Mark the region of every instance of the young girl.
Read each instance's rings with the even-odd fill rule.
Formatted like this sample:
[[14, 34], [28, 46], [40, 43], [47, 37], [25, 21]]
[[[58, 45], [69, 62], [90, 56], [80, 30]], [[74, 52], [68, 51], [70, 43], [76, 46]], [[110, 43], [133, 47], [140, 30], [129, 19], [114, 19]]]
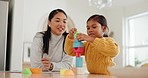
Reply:
[[[106, 33], [108, 28], [107, 26], [107, 22], [104, 16], [100, 15], [92, 15], [87, 21], [87, 27], [86, 25], [88, 35], [80, 33], [78, 34], [76, 39], [80, 40], [81, 41], [85, 41], [83, 45], [84, 47], [84, 51], [82, 55], [84, 55], [88, 71], [92, 74], [109, 75], [110, 75], [110, 71], [109, 73], [108, 68], [109, 67], [114, 65], [113, 59], [118, 53], [119, 52], [117, 43], [115, 42], [113, 38], [109, 37], [108, 36]], [[72, 28], [69, 32], [68, 36], [66, 38], [65, 47], [66, 53], [72, 56], [75, 56], [75, 53], [73, 51], [73, 47], [72, 47], [74, 40], [74, 34], [77, 30], [76, 28]]]

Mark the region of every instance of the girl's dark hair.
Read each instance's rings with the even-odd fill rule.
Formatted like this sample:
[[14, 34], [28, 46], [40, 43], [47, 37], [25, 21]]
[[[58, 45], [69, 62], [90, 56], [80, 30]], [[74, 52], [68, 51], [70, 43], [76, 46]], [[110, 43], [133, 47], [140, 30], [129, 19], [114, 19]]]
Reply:
[[107, 21], [105, 17], [102, 15], [94, 14], [96, 15], [92, 15], [92, 16], [88, 18], [87, 22], [91, 20], [97, 21], [97, 22], [101, 24], [101, 26], [106, 26], [108, 30], [108, 31], [103, 34], [103, 37], [108, 37], [108, 35], [109, 29], [107, 25]]
[[[49, 45], [49, 41], [51, 38], [51, 29], [47, 24], [47, 31], [45, 31], [43, 38], [43, 53], [47, 53], [48, 54]], [[50, 13], [48, 17], [48, 21], [52, 21], [51, 20], [56, 14], [60, 12], [64, 14], [66, 17], [67, 19], [67, 14], [61, 9], [56, 9], [54, 10]], [[63, 50], [64, 52], [64, 47], [65, 39], [68, 33], [66, 31], [63, 33], [64, 39], [63, 46]]]

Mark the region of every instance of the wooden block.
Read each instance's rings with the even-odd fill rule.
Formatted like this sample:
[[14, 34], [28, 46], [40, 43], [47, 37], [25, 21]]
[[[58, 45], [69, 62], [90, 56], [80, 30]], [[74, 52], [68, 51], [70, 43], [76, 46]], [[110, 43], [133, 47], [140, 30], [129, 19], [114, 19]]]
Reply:
[[42, 69], [40, 68], [30, 68], [30, 69], [33, 75], [34, 74], [42, 74]]
[[84, 74], [84, 69], [82, 68], [76, 68], [76, 74]]
[[60, 69], [60, 75], [64, 75], [64, 74], [67, 69]]
[[32, 74], [31, 70], [28, 68], [24, 68], [22, 72], [22, 74]]
[[81, 57], [76, 57], [76, 67], [82, 67], [83, 65], [83, 58]]
[[75, 39], [73, 45], [73, 47], [83, 47], [83, 43], [82, 42]]
[[66, 76], [74, 76], [74, 72], [71, 70], [66, 70], [64, 74]]

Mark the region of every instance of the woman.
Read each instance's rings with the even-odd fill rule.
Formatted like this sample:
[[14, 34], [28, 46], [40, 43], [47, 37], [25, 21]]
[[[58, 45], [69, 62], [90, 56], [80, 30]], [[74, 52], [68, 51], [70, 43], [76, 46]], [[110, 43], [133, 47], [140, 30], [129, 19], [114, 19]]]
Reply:
[[[48, 19], [47, 31], [42, 32], [38, 32], [35, 36], [31, 47], [31, 67], [36, 68], [43, 68], [43, 70], [54, 71], [60, 71], [61, 68], [65, 69], [69, 69], [73, 66], [71, 65], [73, 60], [72, 57], [66, 54], [63, 48], [64, 48], [64, 44], [66, 35], [67, 35], [66, 30], [67, 20], [67, 16], [65, 12], [61, 9], [56, 9], [54, 10], [49, 14]], [[42, 56], [44, 55], [42, 54], [47, 54], [46, 57], [46, 58]]]

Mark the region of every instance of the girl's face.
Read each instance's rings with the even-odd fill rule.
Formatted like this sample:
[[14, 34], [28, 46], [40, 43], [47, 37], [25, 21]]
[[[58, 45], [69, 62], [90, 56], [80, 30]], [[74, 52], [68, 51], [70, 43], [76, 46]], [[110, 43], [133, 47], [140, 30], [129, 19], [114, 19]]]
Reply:
[[56, 35], [60, 35], [64, 33], [66, 28], [67, 23], [67, 19], [65, 15], [61, 12], [57, 13], [51, 20], [52, 21], [48, 21], [48, 24], [51, 28], [51, 32]]
[[96, 38], [96, 37], [100, 38], [104, 36], [103, 35], [106, 30], [106, 26], [101, 26], [101, 24], [96, 21], [92, 20], [89, 20], [87, 23], [87, 34], [92, 37]]

